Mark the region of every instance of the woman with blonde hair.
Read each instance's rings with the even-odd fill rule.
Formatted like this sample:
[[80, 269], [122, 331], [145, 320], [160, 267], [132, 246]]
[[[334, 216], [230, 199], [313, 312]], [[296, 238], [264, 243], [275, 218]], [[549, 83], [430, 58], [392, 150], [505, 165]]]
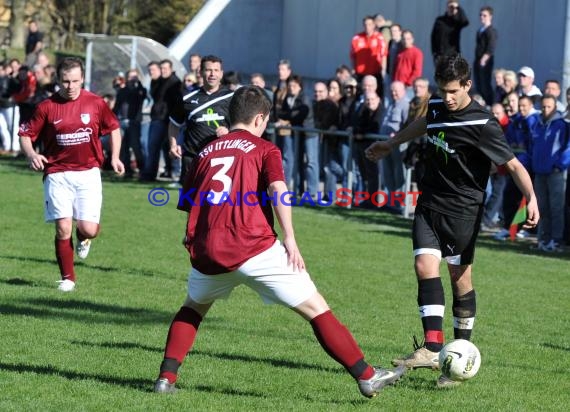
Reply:
[[510, 70], [506, 70], [503, 74], [503, 78], [504, 82], [503, 88], [504, 88], [506, 93], [505, 96], [509, 93], [515, 91], [518, 84], [517, 74], [514, 71]]

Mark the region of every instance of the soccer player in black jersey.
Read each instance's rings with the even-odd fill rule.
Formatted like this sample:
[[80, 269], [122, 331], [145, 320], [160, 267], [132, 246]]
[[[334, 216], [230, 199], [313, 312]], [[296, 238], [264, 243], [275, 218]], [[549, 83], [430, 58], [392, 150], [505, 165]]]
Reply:
[[[445, 300], [439, 269], [441, 258], [445, 258], [450, 275], [453, 294], [454, 339], [470, 339], [476, 312], [476, 300], [472, 282], [472, 267], [475, 243], [479, 230], [491, 162], [500, 165], [504, 165], [527, 200], [527, 218], [524, 227], [531, 228], [537, 225], [540, 216], [531, 180], [526, 170], [512, 153], [504, 137], [500, 126], [491, 113], [470, 98], [469, 93], [472, 84], [469, 64], [461, 55], [444, 56], [437, 62], [435, 78], [439, 92], [429, 99], [427, 115], [416, 120], [390, 140], [374, 143], [365, 151], [368, 158], [374, 161], [386, 156], [394, 148], [417, 137], [427, 134], [426, 171], [422, 181], [422, 193], [419, 197], [413, 225], [413, 248], [418, 286], [418, 305], [424, 331], [424, 345], [414, 344], [414, 351], [409, 355], [392, 361], [394, 365], [404, 365], [410, 369], [423, 367], [438, 369], [438, 355], [444, 343], [443, 322]], [[459, 384], [441, 375], [437, 383], [437, 387], [450, 387]]]
[[[216, 56], [210, 55], [203, 57], [201, 61], [201, 75], [204, 81], [203, 87], [183, 95], [181, 91], [174, 99], [175, 103], [169, 114], [170, 121], [169, 129], [171, 156], [182, 159], [182, 166], [180, 182], [182, 184], [193, 160], [204, 146], [213, 140], [229, 132], [229, 103], [234, 92], [222, 86], [223, 70], [222, 59]], [[178, 141], [178, 135], [182, 127], [184, 127], [183, 142]]]

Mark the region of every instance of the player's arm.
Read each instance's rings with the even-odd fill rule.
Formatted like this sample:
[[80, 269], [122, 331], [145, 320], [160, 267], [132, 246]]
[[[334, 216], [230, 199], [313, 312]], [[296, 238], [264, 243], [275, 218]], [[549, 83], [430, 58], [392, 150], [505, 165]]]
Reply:
[[398, 147], [402, 144], [424, 135], [427, 133], [427, 122], [425, 117], [421, 117], [412, 122], [407, 127], [400, 131], [391, 139], [384, 141], [377, 141], [368, 147], [365, 152], [367, 158], [372, 161], [376, 161], [388, 155], [393, 149]]
[[537, 226], [539, 219], [539, 211], [536, 196], [533, 189], [532, 181], [526, 169], [515, 156], [504, 165], [514, 181], [516, 185], [522, 193], [526, 200], [527, 204], [527, 216], [525, 228], [531, 228]]
[[270, 198], [277, 199], [273, 204], [273, 208], [275, 212], [278, 222], [282, 230], [283, 236], [283, 244], [287, 251], [289, 263], [296, 269], [300, 271], [305, 269], [305, 264], [300, 252], [296, 243], [292, 221], [291, 202], [287, 202], [283, 201], [287, 194], [288, 190], [284, 181], [275, 181], [270, 184], [268, 188], [268, 193]]
[[44, 164], [48, 163], [47, 158], [41, 154], [37, 153], [34, 149], [32, 143], [31, 138], [27, 136], [20, 136], [20, 143], [21, 149], [27, 157], [29, 164], [30, 168], [36, 171], [40, 171], [44, 169]]
[[120, 155], [120, 151], [122, 138], [119, 127], [111, 131], [110, 138], [111, 160], [111, 165], [116, 174], [122, 175], [125, 171], [124, 166], [119, 157]]
[[31, 170], [38, 171], [44, 170], [44, 167], [48, 162], [47, 158], [43, 155], [36, 152], [33, 146], [32, 138], [35, 141], [38, 136], [41, 136], [41, 132], [46, 123], [47, 115], [45, 108], [45, 106], [40, 104], [34, 112], [31, 119], [27, 122], [21, 125], [19, 129], [20, 143], [21, 149], [26, 156]]
[[180, 159], [182, 156], [182, 147], [178, 144], [177, 139], [180, 130], [180, 126], [174, 123], [171, 118], [168, 128], [168, 132], [170, 147], [170, 155], [175, 158]]

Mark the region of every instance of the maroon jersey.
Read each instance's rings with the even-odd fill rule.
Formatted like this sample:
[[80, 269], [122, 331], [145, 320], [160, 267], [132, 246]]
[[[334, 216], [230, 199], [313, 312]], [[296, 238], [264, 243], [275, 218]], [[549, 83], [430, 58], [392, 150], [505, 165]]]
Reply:
[[230, 272], [235, 270], [250, 258], [268, 249], [275, 243], [277, 235], [273, 227], [274, 223], [272, 205], [282, 200], [269, 198], [267, 194], [268, 185], [276, 181], [284, 181], [281, 153], [276, 146], [243, 130], [236, 130], [206, 145], [193, 162], [181, 194], [178, 208], [189, 212], [188, 218], [186, 246], [189, 252], [193, 267], [205, 274], [217, 274]]
[[44, 174], [66, 171], [80, 171], [102, 166], [104, 158], [100, 137], [120, 127], [118, 120], [101, 97], [85, 90], [81, 90], [80, 96], [75, 100], [67, 100], [56, 93], [38, 105], [32, 118], [20, 126], [19, 135], [23, 137], [29, 137], [33, 142], [40, 138], [44, 144], [44, 150], [43, 155], [47, 158], [48, 162], [44, 170]]

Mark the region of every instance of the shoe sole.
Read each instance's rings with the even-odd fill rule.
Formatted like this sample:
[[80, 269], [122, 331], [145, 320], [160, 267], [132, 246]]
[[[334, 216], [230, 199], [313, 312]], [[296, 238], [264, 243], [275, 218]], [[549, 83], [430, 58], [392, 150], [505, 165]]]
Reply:
[[394, 360], [391, 362], [393, 366], [397, 367], [402, 366], [406, 368], [411, 370], [418, 369], [430, 369], [435, 370], [433, 371], [439, 370], [439, 365], [408, 365], [404, 363], [406, 362], [399, 363]]

